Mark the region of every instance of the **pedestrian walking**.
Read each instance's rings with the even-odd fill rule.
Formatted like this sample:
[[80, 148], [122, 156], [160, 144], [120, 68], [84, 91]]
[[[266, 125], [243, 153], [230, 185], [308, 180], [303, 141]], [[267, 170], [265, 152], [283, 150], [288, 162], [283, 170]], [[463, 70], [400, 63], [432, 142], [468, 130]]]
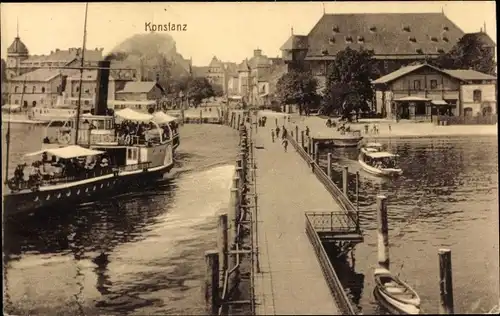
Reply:
[[278, 127], [276, 127], [276, 137], [279, 138], [280, 132], [280, 128]]
[[275, 124], [277, 128], [278, 126], [278, 118], [276, 117], [275, 120]]
[[273, 128], [271, 131], [272, 142], [274, 143], [275, 141], [275, 132]]
[[309, 136], [309, 133], [310, 131], [308, 126], [306, 126], [306, 128], [305, 132], [306, 136]]
[[284, 127], [283, 126], [282, 139], [286, 139], [287, 137], [287, 133], [288, 133], [286, 128]]
[[391, 124], [388, 125], [389, 132], [393, 131], [392, 130]]
[[284, 147], [284, 151], [287, 152], [288, 141], [285, 137], [282, 142], [282, 143]]

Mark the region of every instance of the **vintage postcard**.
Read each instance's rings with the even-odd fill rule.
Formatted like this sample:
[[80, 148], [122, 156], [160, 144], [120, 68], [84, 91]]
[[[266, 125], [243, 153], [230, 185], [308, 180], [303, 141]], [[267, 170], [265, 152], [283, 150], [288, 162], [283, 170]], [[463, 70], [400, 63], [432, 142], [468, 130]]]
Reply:
[[327, 2], [1, 3], [1, 113], [2, 123], [3, 309], [5, 315], [277, 315], [496, 314], [500, 313], [496, 5], [494, 1], [352, 2]]

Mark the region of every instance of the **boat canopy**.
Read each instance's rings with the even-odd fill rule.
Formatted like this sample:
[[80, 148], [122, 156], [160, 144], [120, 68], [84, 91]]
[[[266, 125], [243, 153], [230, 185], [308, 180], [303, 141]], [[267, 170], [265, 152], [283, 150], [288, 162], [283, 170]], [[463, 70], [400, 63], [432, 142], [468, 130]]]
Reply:
[[72, 145], [64, 147], [48, 149], [42, 150], [24, 155], [28, 157], [39, 155], [45, 152], [60, 158], [67, 159], [79, 157], [92, 156], [99, 155], [105, 153], [102, 151], [92, 150], [76, 145]]
[[2, 106], [2, 109], [7, 110], [17, 110], [21, 108], [21, 105], [19, 104], [6, 104]]
[[390, 158], [397, 157], [398, 155], [387, 152], [368, 152], [366, 155], [371, 158]]
[[384, 146], [380, 143], [370, 142], [365, 145], [367, 147], [377, 148], [382, 147]]
[[172, 122], [177, 120], [177, 118], [173, 116], [167, 114], [163, 112], [156, 112], [154, 113], [153, 114], [153, 120], [158, 124], [163, 124]]
[[126, 108], [115, 112], [116, 116], [126, 120], [148, 122], [152, 120], [153, 120], [153, 115], [141, 113], [128, 108]]

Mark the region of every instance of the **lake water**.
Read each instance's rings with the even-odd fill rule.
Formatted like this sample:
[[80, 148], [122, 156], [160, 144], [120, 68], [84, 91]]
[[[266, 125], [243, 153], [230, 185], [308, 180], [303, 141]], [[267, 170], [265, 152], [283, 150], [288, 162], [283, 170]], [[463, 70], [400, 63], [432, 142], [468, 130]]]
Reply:
[[[334, 180], [340, 188], [342, 184], [340, 164], [349, 166], [349, 190], [354, 202], [355, 182], [354, 172], [360, 171], [360, 190], [359, 197], [361, 224], [365, 234], [365, 242], [356, 247], [355, 275], [346, 277], [344, 281], [357, 295], [358, 307], [366, 314], [379, 313], [378, 307], [373, 297], [373, 269], [377, 267], [376, 196], [381, 193], [387, 197], [388, 203], [389, 236], [391, 269], [410, 284], [421, 296], [423, 313], [437, 313], [439, 305], [439, 281], [438, 248], [450, 248], [452, 253], [455, 313], [476, 313], [487, 312], [499, 302], [499, 237], [498, 204], [498, 152], [497, 137], [483, 137], [456, 137], [405, 139], [387, 139], [378, 141], [387, 146], [390, 151], [400, 155], [399, 163], [404, 172], [399, 178], [390, 180], [369, 175], [362, 170], [357, 162], [358, 149], [338, 149], [333, 151], [335, 165]], [[359, 283], [364, 279], [364, 284]]]
[[[149, 188], [93, 204], [24, 217], [6, 223], [4, 234], [4, 284], [6, 292], [4, 303], [7, 312], [24, 315], [143, 314], [200, 314], [204, 312], [204, 303], [201, 291], [204, 271], [204, 252], [216, 245], [216, 214], [227, 207], [238, 142], [237, 132], [226, 127], [210, 125], [187, 125], [181, 128], [181, 138], [176, 167], [166, 179]], [[350, 191], [354, 192], [353, 172], [360, 171], [360, 208], [366, 242], [356, 247], [356, 275], [338, 273], [351, 290], [364, 314], [379, 313], [373, 297], [373, 269], [376, 265], [376, 226], [375, 197], [379, 192], [388, 196], [391, 268], [417, 290], [422, 299], [424, 313], [437, 313], [439, 296], [437, 249], [444, 247], [452, 249], [455, 308], [457, 313], [485, 312], [498, 302], [499, 293], [498, 204], [497, 137], [454, 138], [408, 139], [381, 141], [401, 156], [400, 164], [405, 173], [396, 180], [384, 180], [368, 175], [358, 169], [356, 150], [334, 150], [335, 163], [347, 165], [350, 171]], [[25, 125], [13, 125], [11, 167], [21, 159], [23, 153], [39, 149], [43, 128]], [[335, 180], [340, 183], [340, 173], [335, 172]]]
[[[186, 125], [180, 129], [181, 139], [176, 166], [166, 178], [141, 192], [135, 192], [73, 209], [53, 210], [51, 214], [39, 213], [10, 221], [5, 224], [4, 247], [5, 254], [4, 283], [6, 294], [4, 301], [6, 312], [24, 315], [36, 315], [157, 314], [204, 314], [204, 301], [201, 288], [204, 276], [204, 252], [216, 246], [217, 213], [227, 207], [237, 151], [238, 136], [235, 130], [213, 125]], [[23, 153], [38, 150], [43, 128], [24, 125], [12, 125], [12, 149], [11, 167], [21, 159]]]

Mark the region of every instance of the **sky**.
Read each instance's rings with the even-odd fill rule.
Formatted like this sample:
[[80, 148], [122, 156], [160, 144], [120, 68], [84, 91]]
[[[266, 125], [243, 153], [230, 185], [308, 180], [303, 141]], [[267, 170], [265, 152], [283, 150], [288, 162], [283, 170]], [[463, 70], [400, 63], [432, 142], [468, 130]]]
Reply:
[[[131, 35], [150, 32], [145, 27], [145, 23], [160, 24], [186, 24], [186, 31], [167, 31], [176, 41], [177, 51], [187, 58], [192, 58], [195, 66], [207, 66], [214, 55], [224, 61], [240, 62], [244, 59], [252, 56], [254, 49], [258, 48], [270, 57], [282, 56], [279, 49], [290, 36], [292, 26], [295, 34], [307, 35], [323, 14], [323, 9], [327, 13], [393, 13], [416, 12], [445, 12], [443, 13], [465, 32], [478, 32], [485, 24], [488, 35], [496, 42], [496, 12], [495, 1], [451, 1], [393, 2], [280, 2], [254, 3], [250, 2], [216, 3], [201, 2], [193, 3], [89, 3], [87, 29], [87, 49], [102, 47], [106, 53]], [[31, 54], [47, 54], [57, 48], [82, 47], [85, 3], [1, 3], [1, 57], [5, 58], [7, 48], [15, 38], [18, 24], [20, 38], [27, 46]]]

